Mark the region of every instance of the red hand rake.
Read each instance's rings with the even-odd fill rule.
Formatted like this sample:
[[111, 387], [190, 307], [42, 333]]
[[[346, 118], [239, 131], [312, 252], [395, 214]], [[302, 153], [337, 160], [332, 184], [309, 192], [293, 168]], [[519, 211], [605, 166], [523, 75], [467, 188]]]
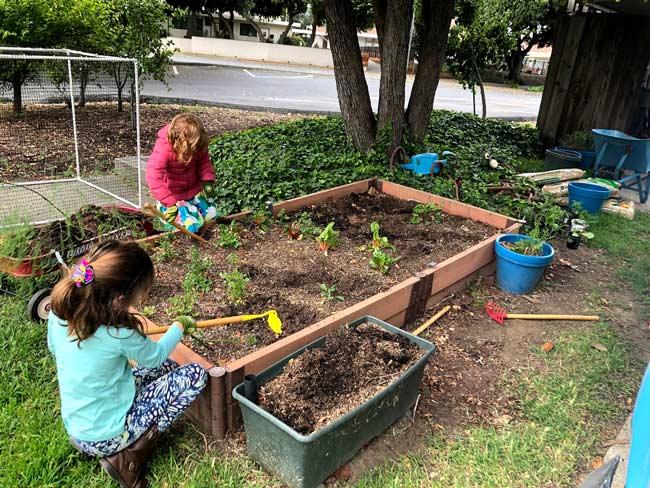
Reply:
[[565, 315], [543, 314], [513, 314], [507, 313], [505, 308], [493, 302], [486, 302], [485, 309], [489, 317], [490, 317], [498, 323], [503, 325], [506, 319], [542, 320], [561, 320], [584, 321], [595, 321], [600, 320], [598, 316]]

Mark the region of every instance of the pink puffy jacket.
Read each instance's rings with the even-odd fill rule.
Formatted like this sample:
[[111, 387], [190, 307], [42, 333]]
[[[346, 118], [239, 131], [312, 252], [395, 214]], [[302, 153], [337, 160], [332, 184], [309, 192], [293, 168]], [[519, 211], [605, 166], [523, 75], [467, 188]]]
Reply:
[[201, 191], [203, 182], [215, 181], [215, 173], [206, 150], [195, 154], [189, 164], [183, 164], [178, 161], [174, 152], [172, 144], [168, 141], [167, 136], [169, 124], [160, 129], [152, 154], [148, 160], [146, 170], [146, 180], [153, 195], [156, 199], [166, 206], [170, 206], [181, 200], [190, 200]]

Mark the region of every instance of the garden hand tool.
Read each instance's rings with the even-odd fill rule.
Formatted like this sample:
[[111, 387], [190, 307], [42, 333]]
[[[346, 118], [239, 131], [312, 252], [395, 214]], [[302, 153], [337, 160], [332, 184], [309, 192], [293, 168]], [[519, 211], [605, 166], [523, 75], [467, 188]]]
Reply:
[[[278, 335], [282, 334], [282, 322], [276, 310], [270, 310], [260, 314], [253, 314], [218, 318], [196, 322], [196, 328], [207, 328], [223, 326], [238, 323], [264, 318], [267, 318], [267, 324], [271, 331]], [[153, 326], [149, 325], [146, 330], [146, 335], [159, 334], [166, 332], [170, 326]]]
[[598, 316], [565, 315], [545, 314], [511, 314], [506, 312], [505, 308], [498, 305], [493, 302], [488, 302], [485, 306], [485, 310], [490, 317], [503, 326], [505, 319], [544, 320], [559, 320], [582, 321], [595, 321], [600, 320]]
[[433, 316], [414, 331], [413, 330], [412, 335], [417, 336], [427, 329], [441, 317], [447, 313], [451, 308], [451, 306], [446, 306], [443, 308]]
[[151, 216], [159, 218], [165, 222], [170, 224], [182, 233], [204, 244], [210, 244], [207, 240], [190, 231], [178, 223], [174, 220], [169, 221], [162, 212], [161, 212], [154, 206], [148, 203], [143, 206]]

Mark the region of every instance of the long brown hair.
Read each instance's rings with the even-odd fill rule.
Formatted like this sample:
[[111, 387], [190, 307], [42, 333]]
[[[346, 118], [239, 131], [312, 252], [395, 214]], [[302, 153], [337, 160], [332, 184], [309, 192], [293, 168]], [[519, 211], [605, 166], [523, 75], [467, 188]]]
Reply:
[[197, 152], [207, 150], [208, 146], [208, 137], [202, 121], [194, 115], [188, 113], [184, 113], [175, 116], [172, 120], [169, 127], [167, 137], [169, 141], [172, 145], [178, 161], [183, 164], [188, 164]]
[[78, 285], [73, 278], [74, 266], [64, 272], [64, 276], [55, 286], [52, 293], [52, 310], [60, 318], [67, 321], [69, 335], [75, 336], [80, 342], [93, 335], [101, 325], [133, 329], [144, 336], [142, 324], [135, 314], [130, 311], [131, 306], [139, 304], [146, 298], [153, 283], [154, 271], [152, 261], [146, 252], [136, 243], [111, 240], [103, 242], [94, 247], [84, 258], [92, 268], [94, 277], [90, 283]]

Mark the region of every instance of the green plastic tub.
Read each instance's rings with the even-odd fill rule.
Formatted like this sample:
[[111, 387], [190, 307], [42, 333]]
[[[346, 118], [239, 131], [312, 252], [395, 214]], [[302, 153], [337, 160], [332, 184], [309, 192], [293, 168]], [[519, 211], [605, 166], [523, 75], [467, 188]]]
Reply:
[[[390, 332], [405, 337], [425, 351], [424, 355], [398, 379], [387, 388], [343, 417], [308, 435], [302, 435], [244, 397], [244, 383], [234, 388], [233, 395], [240, 403], [247, 440], [247, 449], [250, 456], [290, 488], [314, 488], [355, 455], [357, 451], [385, 430], [405, 413], [416, 402], [419, 392], [419, 386], [426, 363], [436, 348], [433, 344], [377, 319], [369, 316], [360, 318], [349, 324], [352, 328], [366, 322], [375, 324]], [[261, 386], [282, 372], [285, 365], [292, 359], [308, 349], [321, 347], [326, 339], [322, 338], [286, 357], [257, 376], [257, 385]]]

